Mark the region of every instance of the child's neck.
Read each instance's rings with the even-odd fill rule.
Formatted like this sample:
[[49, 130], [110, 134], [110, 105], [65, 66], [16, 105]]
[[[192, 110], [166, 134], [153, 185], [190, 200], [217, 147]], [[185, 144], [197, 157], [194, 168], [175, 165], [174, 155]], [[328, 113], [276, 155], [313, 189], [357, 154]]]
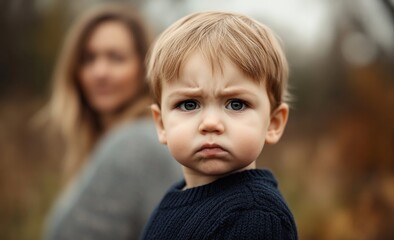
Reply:
[[255, 162], [254, 162], [249, 165], [245, 167], [234, 171], [219, 175], [205, 175], [200, 172], [198, 172], [189, 168], [183, 166], [183, 172], [186, 184], [183, 190], [196, 187], [205, 185], [213, 182], [221, 178], [229, 175], [233, 173], [240, 172], [245, 170], [256, 169], [256, 165]]

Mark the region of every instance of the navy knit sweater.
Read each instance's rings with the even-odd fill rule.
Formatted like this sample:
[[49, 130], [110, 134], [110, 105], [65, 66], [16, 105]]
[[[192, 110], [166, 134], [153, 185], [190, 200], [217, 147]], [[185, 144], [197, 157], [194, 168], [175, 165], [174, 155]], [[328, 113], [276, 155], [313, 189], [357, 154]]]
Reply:
[[182, 191], [185, 184], [184, 180], [172, 186], [156, 209], [145, 227], [142, 239], [168, 240], [181, 239], [243, 239], [252, 240], [257, 239], [274, 240], [297, 240], [296, 226], [292, 215], [283, 198], [277, 188], [277, 182], [270, 171], [256, 169], [235, 173], [203, 186], [193, 188]]

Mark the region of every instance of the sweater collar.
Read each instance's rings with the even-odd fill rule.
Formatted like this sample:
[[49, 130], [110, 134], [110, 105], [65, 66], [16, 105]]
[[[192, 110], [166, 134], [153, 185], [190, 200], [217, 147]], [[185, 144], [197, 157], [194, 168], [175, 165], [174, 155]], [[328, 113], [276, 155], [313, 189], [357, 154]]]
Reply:
[[218, 194], [230, 188], [235, 187], [240, 184], [244, 184], [248, 182], [255, 181], [262, 181], [276, 188], [277, 186], [277, 182], [274, 177], [270, 170], [264, 169], [252, 169], [234, 173], [219, 179], [211, 183], [205, 185], [183, 190], [185, 183], [184, 179], [173, 185], [163, 199], [160, 205], [160, 208], [166, 208], [179, 207], [184, 205], [188, 205], [192, 203], [213, 195]]

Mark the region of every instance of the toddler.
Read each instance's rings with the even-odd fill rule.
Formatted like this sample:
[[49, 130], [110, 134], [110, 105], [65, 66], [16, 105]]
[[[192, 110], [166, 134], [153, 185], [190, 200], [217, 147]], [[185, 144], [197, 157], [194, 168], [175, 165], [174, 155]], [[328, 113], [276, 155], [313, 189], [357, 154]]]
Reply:
[[296, 226], [292, 215], [277, 187], [277, 183], [272, 173], [265, 169], [256, 169], [256, 161], [265, 144], [274, 144], [279, 140], [283, 132], [288, 118], [289, 108], [286, 103], [287, 91], [288, 65], [283, 52], [272, 31], [262, 24], [248, 17], [239, 14], [222, 12], [203, 12], [189, 15], [181, 19], [168, 28], [158, 39], [150, 53], [148, 64], [148, 78], [156, 104], [151, 106], [160, 142], [167, 145], [173, 157], [182, 165], [184, 180], [174, 185], [166, 194], [146, 225], [142, 239], [279, 239], [297, 239]]

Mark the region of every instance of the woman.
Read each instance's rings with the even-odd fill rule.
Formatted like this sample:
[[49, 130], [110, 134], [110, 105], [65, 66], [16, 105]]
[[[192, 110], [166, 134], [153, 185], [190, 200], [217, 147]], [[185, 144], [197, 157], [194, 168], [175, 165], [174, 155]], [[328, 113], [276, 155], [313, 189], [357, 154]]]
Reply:
[[[179, 175], [178, 170], [166, 149], [158, 143], [154, 127], [151, 121], [146, 118], [150, 115], [147, 107], [150, 103], [149, 92], [144, 79], [145, 74], [144, 59], [149, 44], [149, 40], [140, 18], [129, 8], [124, 6], [105, 5], [88, 13], [74, 25], [67, 38], [55, 71], [53, 93], [48, 108], [51, 119], [65, 140], [66, 152], [66, 173], [70, 181], [67, 188], [58, 200], [49, 217], [45, 234], [45, 239], [133, 239], [137, 238], [152, 209], [169, 186]], [[154, 188], [144, 189], [145, 184]]]

